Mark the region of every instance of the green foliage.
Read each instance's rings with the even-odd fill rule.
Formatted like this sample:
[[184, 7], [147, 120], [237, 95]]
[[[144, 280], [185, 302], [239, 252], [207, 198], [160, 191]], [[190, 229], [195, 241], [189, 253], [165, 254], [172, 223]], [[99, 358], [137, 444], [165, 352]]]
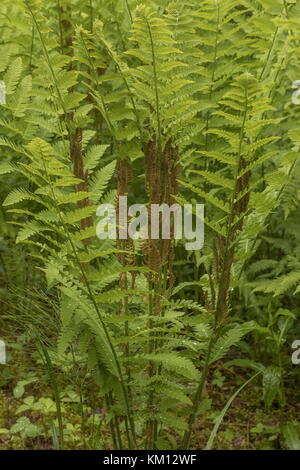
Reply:
[[[75, 427], [67, 429], [65, 400], [73, 400], [81, 418], [79, 426], [84, 448], [189, 448], [196, 419], [205, 407], [205, 388], [211, 369], [222, 365], [253, 368], [262, 374], [263, 399], [268, 410], [277, 401], [285, 405], [285, 371], [290, 361], [287, 347], [290, 337], [300, 331], [297, 326], [300, 283], [299, 218], [299, 107], [291, 103], [290, 87], [299, 78], [298, 47], [300, 6], [298, 1], [234, 0], [113, 1], [95, 0], [91, 2], [26, 0], [15, 3], [3, 0], [0, 7], [0, 78], [6, 85], [6, 103], [1, 106], [0, 130], [1, 224], [1, 281], [0, 288], [9, 321], [39, 353], [53, 398], [43, 397], [35, 401], [31, 395], [25, 397], [16, 414], [31, 411], [51, 416], [46, 428], [55, 448], [65, 448]], [[183, 242], [173, 240], [166, 251], [162, 244], [154, 261], [149, 262], [149, 247], [140, 241], [100, 240], [96, 237], [96, 207], [102, 203], [114, 204], [118, 195], [126, 195], [135, 202], [144, 202], [158, 182], [164, 197], [181, 203], [205, 203], [205, 246], [192, 254], [183, 250]], [[9, 431], [25, 439], [40, 436], [41, 430], [26, 417], [19, 417]], [[37, 378], [32, 376], [16, 381], [14, 398], [21, 399]], [[86, 415], [97, 401], [104, 417], [98, 432]], [[224, 416], [242, 385], [220, 414], [207, 447], [212, 445]], [[288, 425], [283, 431], [288, 447], [298, 447], [294, 429]], [[179, 193], [167, 195], [171, 178]], [[73, 388], [67, 397], [63, 388], [64, 378]], [[232, 349], [240, 356], [229, 362]], [[172, 152], [178, 156], [178, 162], [170, 162]]]

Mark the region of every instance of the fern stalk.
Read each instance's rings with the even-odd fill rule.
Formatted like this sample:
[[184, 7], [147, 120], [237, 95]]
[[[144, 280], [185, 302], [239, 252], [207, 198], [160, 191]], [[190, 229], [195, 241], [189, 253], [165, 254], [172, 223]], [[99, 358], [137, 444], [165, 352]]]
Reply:
[[[132, 418], [129, 403], [127, 389], [127, 385], [125, 384], [120, 363], [106, 326], [93, 294], [83, 266], [79, 259], [76, 248], [69, 232], [66, 226], [61, 213], [58, 207], [55, 194], [51, 180], [49, 177], [44, 159], [42, 157], [45, 174], [47, 175], [49, 185], [59, 218], [72, 250], [76, 262], [79, 268], [90, 299], [94, 307], [103, 329], [115, 362], [118, 372], [121, 388], [123, 395], [126, 408], [126, 412], [130, 425], [130, 433], [127, 433], [127, 440], [129, 448], [136, 445], [135, 431], [134, 422]], [[57, 81], [42, 35], [37, 21], [35, 15], [29, 5], [27, 5], [39, 35], [46, 60], [52, 76], [54, 85], [65, 115], [67, 114], [65, 109], [60, 91], [58, 86]], [[103, 106], [105, 110], [105, 105], [103, 101]]]
[[62, 17], [62, 11], [61, 7], [60, 0], [57, 0], [57, 4], [58, 18], [59, 29], [60, 43], [61, 53], [64, 54], [64, 38], [63, 34]]
[[192, 410], [188, 422], [188, 428], [183, 437], [181, 448], [185, 450], [189, 448], [192, 431], [201, 401], [203, 390], [207, 379], [211, 357], [212, 349], [219, 336], [220, 331], [220, 327], [224, 321], [224, 311], [226, 314], [226, 305], [230, 280], [230, 275], [233, 257], [233, 250], [232, 245], [234, 241], [233, 239], [235, 230], [233, 224], [236, 213], [235, 208], [235, 200], [238, 194], [238, 185], [240, 165], [242, 156], [242, 145], [244, 137], [244, 132], [248, 110], [248, 92], [246, 87], [245, 92], [245, 100], [242, 124], [240, 131], [238, 154], [238, 161], [235, 170], [235, 181], [231, 199], [230, 212], [228, 218], [227, 233], [223, 255], [223, 262], [220, 281], [219, 281], [217, 301], [215, 311], [214, 328], [209, 342], [204, 365], [199, 385], [194, 396]]
[[[148, 322], [147, 327], [150, 331], [153, 327], [153, 322], [152, 318], [153, 314], [153, 301], [154, 303], [153, 294], [152, 284], [149, 280], [148, 285], [148, 312], [149, 318]], [[145, 449], [150, 450], [153, 446], [153, 421], [148, 418], [146, 424], [146, 434]], [[153, 411], [152, 409], [153, 405], [154, 393], [152, 387], [148, 399], [147, 410], [147, 414], [150, 416]], [[154, 364], [150, 361], [148, 365], [148, 377], [152, 378], [154, 374]], [[148, 343], [148, 353], [152, 355], [153, 349], [153, 339], [150, 339]]]
[[188, 421], [188, 427], [183, 436], [182, 441], [180, 448], [183, 450], [188, 450], [190, 446], [190, 442], [193, 429], [201, 401], [209, 370], [209, 367], [212, 349], [214, 344], [217, 339], [216, 332], [216, 321], [215, 324], [214, 329], [209, 342], [207, 351], [204, 365], [200, 381], [194, 396], [192, 410], [189, 416]]
[[150, 40], [152, 59], [153, 72], [154, 80], [155, 98], [156, 102], [156, 107], [157, 129], [157, 133], [158, 149], [159, 155], [161, 158], [162, 148], [162, 132], [161, 127], [160, 108], [160, 104], [158, 86], [158, 80], [157, 71], [156, 58], [155, 49], [152, 31], [149, 22], [147, 18], [145, 16], [145, 22], [146, 22]]
[[129, 0], [125, 0], [126, 8], [131, 22], [132, 24], [133, 19], [130, 7], [128, 1]]
[[221, 322], [225, 319], [222, 316], [223, 310], [222, 306], [226, 303], [230, 279], [230, 274], [232, 263], [232, 259], [233, 253], [229, 253], [233, 250], [232, 246], [234, 233], [231, 231], [234, 229], [233, 225], [235, 214], [235, 200], [238, 194], [238, 184], [240, 167], [242, 155], [242, 145], [244, 137], [244, 131], [247, 117], [248, 107], [248, 92], [246, 87], [245, 94], [245, 105], [242, 126], [241, 125], [238, 154], [238, 161], [235, 170], [235, 176], [234, 189], [232, 195], [229, 218], [228, 221], [227, 234], [225, 243], [225, 247], [223, 255], [223, 265], [219, 285], [216, 309], [216, 318], [217, 322]]
[[[45, 361], [48, 371], [50, 381], [54, 396], [56, 408], [58, 424], [59, 434], [59, 450], [63, 450], [64, 448], [63, 420], [61, 406], [61, 402], [59, 389], [55, 372], [54, 373], [53, 365], [47, 350], [43, 343], [38, 339], [41, 348]], [[37, 337], [38, 338], [38, 334]]]
[[141, 140], [142, 143], [143, 139], [143, 134], [141, 122], [140, 118], [138, 114], [135, 98], [131, 90], [127, 79], [119, 63], [108, 44], [107, 43], [103, 38], [100, 38], [100, 39], [102, 43], [105, 47], [110, 57], [114, 63], [117, 68], [128, 92], [128, 93], [133, 109], [136, 119], [137, 126], [140, 134]]
[[93, 33], [94, 14], [93, 1], [94, 0], [89, 0], [89, 8], [90, 24], [90, 31]]
[[134, 444], [135, 447], [136, 443], [134, 421], [133, 421], [128, 398], [127, 387], [123, 375], [121, 365], [119, 361], [118, 356], [114, 347], [109, 333], [91, 289], [90, 283], [87, 278], [85, 270], [79, 258], [75, 245], [63, 219], [61, 211], [59, 209], [52, 183], [48, 173], [43, 154], [41, 151], [43, 166], [48, 179], [48, 183], [51, 191], [53, 201], [55, 202], [55, 207], [57, 212], [63, 229], [66, 235], [75, 259], [76, 263], [80, 270], [84, 284], [87, 290], [88, 295], [93, 305], [104, 332], [105, 336], [114, 359], [115, 364], [117, 368], [121, 388], [125, 404], [127, 417], [130, 424], [130, 433], [127, 434], [127, 439], [130, 450]]
[[[217, 1], [217, 15], [216, 32], [214, 50], [214, 55], [212, 67], [211, 86], [210, 84], [209, 100], [211, 101], [214, 89], [214, 83], [216, 70], [216, 66], [218, 51], [219, 32], [220, 14], [220, 8], [219, 1]], [[211, 115], [211, 113], [208, 109], [206, 120], [206, 132], [208, 131], [209, 127], [209, 123]], [[206, 133], [205, 142], [205, 148], [206, 152], [208, 149], [209, 135], [210, 134]], [[206, 163], [206, 168], [208, 171], [209, 167], [209, 161], [207, 158]]]

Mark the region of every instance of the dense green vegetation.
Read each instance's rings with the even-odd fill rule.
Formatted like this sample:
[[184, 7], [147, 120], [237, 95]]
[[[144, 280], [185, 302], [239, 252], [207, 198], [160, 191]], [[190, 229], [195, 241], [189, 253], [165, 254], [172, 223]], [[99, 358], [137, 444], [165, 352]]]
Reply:
[[[299, 353], [291, 346], [300, 339], [299, 310], [300, 280], [300, 140], [296, 82], [300, 77], [300, 1], [294, 0], [46, 0], [2, 0], [0, 7], [0, 77], [2, 81], [0, 114], [0, 339], [6, 343], [7, 364], [0, 364], [0, 449], [300, 449]], [[171, 229], [171, 239], [101, 239], [96, 236], [98, 204], [114, 204], [120, 213], [119, 196], [128, 196], [128, 204], [205, 204], [205, 239], [203, 249], [188, 251]]]

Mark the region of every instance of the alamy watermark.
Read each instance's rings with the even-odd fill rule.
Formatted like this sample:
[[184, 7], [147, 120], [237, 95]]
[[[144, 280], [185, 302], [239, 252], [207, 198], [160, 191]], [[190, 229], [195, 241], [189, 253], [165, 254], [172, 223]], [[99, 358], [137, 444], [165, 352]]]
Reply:
[[130, 238], [134, 240], [161, 239], [166, 239], [185, 240], [185, 247], [187, 251], [199, 250], [203, 247], [204, 241], [204, 204], [186, 204], [182, 206], [175, 203], [170, 206], [166, 204], [152, 204], [148, 206], [144, 204], [135, 204], [128, 206], [127, 196], [119, 196], [118, 215], [115, 205], [111, 204], [101, 204], [98, 208], [96, 213], [101, 219], [97, 225], [96, 232], [99, 239], [118, 239], [124, 240]]
[[5, 105], [6, 103], [6, 89], [4, 81], [0, 80], [0, 105]]
[[0, 365], [6, 364], [6, 346], [4, 341], [0, 340]]
[[292, 85], [292, 88], [296, 90], [296, 91], [293, 92], [292, 97], [292, 103], [296, 105], [300, 105], [300, 80], [296, 80], [298, 81], [294, 81]]
[[292, 363], [295, 365], [299, 365], [300, 363], [300, 340], [295, 340], [292, 345], [292, 349], [296, 349], [295, 350], [292, 355]]

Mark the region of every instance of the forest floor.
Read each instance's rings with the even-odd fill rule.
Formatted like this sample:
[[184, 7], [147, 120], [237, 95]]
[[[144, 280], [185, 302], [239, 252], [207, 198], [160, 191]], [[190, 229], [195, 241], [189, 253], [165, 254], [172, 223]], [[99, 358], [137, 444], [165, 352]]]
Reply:
[[[281, 430], [281, 426], [299, 420], [300, 414], [300, 390], [287, 390], [286, 403], [282, 408], [276, 402], [271, 409], [267, 410], [264, 405], [262, 393], [261, 379], [255, 383], [248, 386], [237, 396], [228, 411], [220, 428], [215, 441], [214, 448], [221, 450], [258, 450], [287, 449], [284, 440]], [[194, 438], [193, 448], [198, 449], [204, 448], [214, 425], [214, 421], [229, 399], [237, 389], [237, 378], [232, 371], [225, 370], [221, 375], [222, 389], [210, 382], [208, 386], [208, 393], [212, 400], [212, 410], [202, 416], [198, 421]], [[242, 385], [249, 377], [245, 376], [245, 370], [238, 371]]]
[[[23, 360], [14, 362], [13, 367], [1, 368], [0, 383], [0, 449], [53, 449], [52, 439], [49, 433], [49, 425], [55, 416], [55, 405], [51, 397], [51, 391], [42, 379], [25, 385], [20, 380], [31, 381], [31, 375], [27, 373], [29, 364], [19, 352], [15, 355]], [[284, 407], [274, 406], [271, 410], [266, 410], [263, 403], [260, 383], [258, 378], [255, 384], [251, 384], [239, 394], [228, 411], [217, 435], [214, 445], [214, 449], [253, 450], [286, 449], [281, 430], [282, 425], [300, 419], [300, 390], [289, 390]], [[221, 369], [216, 370], [209, 379], [204, 400], [204, 406], [196, 424], [192, 445], [192, 449], [203, 449], [213, 428], [215, 420], [226, 403], [237, 388], [237, 382], [244, 383], [248, 378], [245, 370]], [[71, 449], [83, 449], [83, 441], [80, 429], [81, 419], [77, 408], [70, 404], [72, 400], [72, 394], [64, 393], [63, 404], [65, 418], [67, 422], [67, 439], [65, 447]], [[106, 436], [109, 443], [109, 432], [102, 429]]]

